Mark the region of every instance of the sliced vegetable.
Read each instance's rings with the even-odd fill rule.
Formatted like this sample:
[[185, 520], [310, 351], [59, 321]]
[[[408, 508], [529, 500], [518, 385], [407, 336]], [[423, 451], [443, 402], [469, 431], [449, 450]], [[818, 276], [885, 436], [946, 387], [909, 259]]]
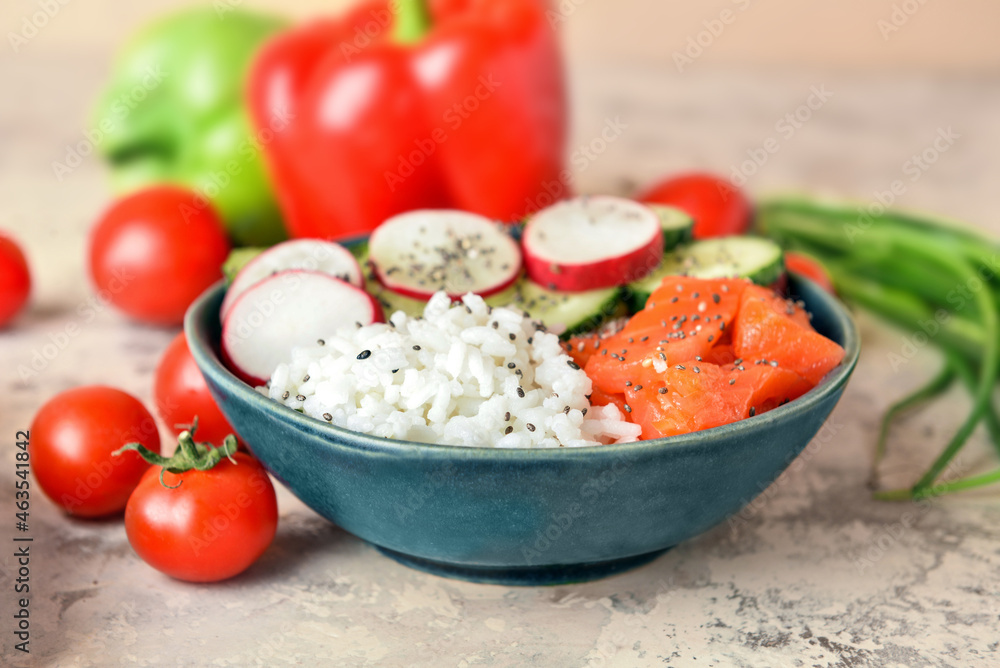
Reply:
[[487, 303], [494, 306], [514, 306], [528, 313], [530, 317], [541, 322], [548, 328], [564, 337], [592, 330], [612, 318], [623, 314], [624, 310], [620, 296], [620, 289], [616, 287], [582, 292], [563, 292], [550, 290], [528, 279], [522, 279], [509, 290], [487, 299]]
[[624, 285], [648, 274], [659, 264], [663, 253], [663, 233], [659, 218], [649, 207], [627, 199], [607, 196], [577, 198], [560, 202], [538, 212], [527, 221], [523, 233], [526, 272], [531, 280], [550, 289], [571, 292], [601, 289]]
[[363, 275], [360, 265], [355, 257], [349, 250], [337, 243], [313, 239], [300, 239], [283, 242], [261, 253], [246, 263], [233, 280], [228, 289], [220, 309], [220, 315], [224, 318], [237, 299], [249, 288], [267, 277], [279, 272], [289, 270], [302, 270], [315, 271], [333, 276], [358, 287], [364, 287]]
[[[624, 305], [621, 299], [621, 291], [617, 288], [572, 293], [549, 290], [523, 277], [507, 289], [485, 298], [486, 303], [492, 306], [513, 306], [528, 313], [530, 317], [541, 322], [552, 331], [566, 337], [582, 332], [587, 332], [601, 325], [611, 318], [624, 314]], [[367, 289], [383, 308], [383, 312], [388, 316], [399, 310], [411, 316], [422, 316], [427, 301], [419, 300], [393, 292], [375, 280], [368, 280]]]
[[[366, 282], [366, 289], [379, 304], [387, 318], [397, 311], [401, 311], [412, 317], [421, 317], [427, 304], [426, 300], [405, 296], [388, 289], [372, 276]], [[498, 294], [506, 295], [507, 291]]]
[[[459, 208], [507, 222], [566, 192], [567, 102], [558, 36], [552, 26], [563, 17], [540, 0], [478, 0], [472, 1], [382, 0], [355, 4], [341, 16], [302, 25], [276, 38], [259, 51], [248, 77], [250, 110], [258, 132], [274, 140], [261, 143], [281, 199], [285, 221], [291, 236], [336, 238], [368, 232], [398, 212], [430, 208]], [[288, 120], [282, 130], [273, 133], [275, 118]], [[604, 131], [622, 132], [617, 120]]]
[[292, 348], [314, 344], [342, 327], [356, 324], [366, 325], [382, 320], [381, 306], [366, 291], [325, 273], [301, 270], [288, 270], [274, 275], [250, 287], [234, 303], [223, 321], [222, 336], [223, 355], [236, 373], [249, 384], [263, 385], [279, 363], [291, 359]]
[[743, 234], [750, 228], [752, 209], [750, 202], [741, 190], [733, 185], [729, 180], [707, 173], [688, 173], [675, 176], [654, 184], [639, 197], [639, 201], [675, 206], [687, 212], [695, 220], [694, 239], [700, 239]]
[[442, 289], [454, 298], [470, 292], [486, 296], [502, 291], [516, 281], [521, 271], [522, 260], [519, 246], [503, 227], [482, 216], [466, 212], [449, 210], [419, 210], [395, 216], [386, 221], [373, 232], [369, 240], [369, 257], [378, 280], [389, 289], [404, 296], [426, 300]]
[[630, 309], [634, 312], [641, 310], [652, 292], [656, 290], [667, 276], [680, 275], [702, 278], [729, 278], [738, 277], [747, 278], [760, 285], [772, 285], [780, 279], [784, 270], [782, 251], [779, 245], [768, 239], [747, 236], [703, 240], [679, 247], [672, 253], [666, 255], [658, 268], [651, 275], [628, 285], [628, 301]]
[[228, 283], [232, 283], [236, 276], [249, 262], [268, 249], [264, 247], [241, 247], [234, 249], [230, 252], [222, 266], [222, 270], [224, 277]]
[[688, 213], [681, 209], [673, 206], [658, 204], [648, 204], [649, 208], [653, 210], [659, 218], [664, 238], [664, 251], [668, 252], [681, 245], [691, 242], [693, 238], [694, 219]]

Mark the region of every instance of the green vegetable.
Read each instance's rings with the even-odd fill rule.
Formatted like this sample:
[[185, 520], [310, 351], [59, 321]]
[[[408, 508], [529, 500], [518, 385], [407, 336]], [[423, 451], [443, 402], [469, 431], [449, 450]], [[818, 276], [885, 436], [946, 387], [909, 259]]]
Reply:
[[[566, 327], [561, 335], [564, 339], [577, 334], [590, 331], [617, 317], [625, 315], [626, 311], [619, 287], [573, 293], [550, 290], [533, 282], [523, 276], [511, 286], [483, 300], [492, 307], [509, 306], [527, 312], [529, 316], [550, 327]], [[351, 251], [365, 270], [365, 290], [379, 301], [387, 317], [399, 310], [414, 318], [422, 315], [427, 302], [398, 294], [387, 289], [375, 278], [373, 272], [367, 269], [368, 253], [367, 242], [351, 246]]]
[[232, 282], [244, 266], [267, 249], [262, 247], [243, 247], [234, 249], [228, 255], [222, 266], [222, 271], [228, 285]]
[[661, 284], [664, 277], [671, 275], [685, 275], [700, 278], [714, 278], [745, 277], [760, 285], [771, 285], [780, 279], [784, 272], [783, 250], [771, 240], [757, 237], [743, 236], [733, 236], [700, 240], [678, 247], [665, 255], [659, 267], [647, 276], [627, 286], [627, 301], [631, 312], [637, 312], [644, 307], [649, 297]]
[[[109, 86], [102, 96], [91, 126], [100, 130], [103, 137], [94, 143], [111, 165], [114, 187], [123, 193], [161, 182], [175, 183], [195, 190], [220, 213], [234, 242], [239, 245], [270, 245], [286, 237], [281, 218], [264, 166], [260, 136], [252, 130], [244, 100], [244, 79], [253, 56], [263, 42], [285, 26], [281, 20], [240, 10], [206, 7], [177, 13], [147, 27], [129, 43], [117, 61]], [[289, 119], [274, 119], [276, 132]]]
[[795, 197], [764, 201], [757, 209], [758, 228], [787, 247], [808, 252], [821, 259], [830, 271], [837, 289], [844, 298], [870, 310], [941, 350], [946, 360], [943, 369], [929, 383], [893, 404], [885, 415], [874, 458], [876, 471], [885, 451], [889, 425], [898, 413], [938, 397], [960, 378], [973, 399], [972, 409], [927, 471], [911, 488], [876, 492], [875, 497], [888, 500], [917, 499], [1000, 482], [1000, 471], [943, 482], [937, 482], [977, 426], [984, 421], [993, 444], [1000, 450], [1000, 419], [992, 398], [1000, 373], [1000, 243], [966, 226], [934, 218], [889, 210], [877, 215], [858, 205]]
[[566, 292], [550, 290], [523, 277], [509, 289], [484, 299], [491, 306], [510, 306], [525, 311], [533, 318], [550, 327], [565, 326], [561, 337], [565, 338], [596, 329], [611, 319], [625, 314], [625, 309], [621, 296], [621, 291], [618, 287], [578, 292]]
[[692, 241], [693, 235], [694, 219], [686, 212], [681, 209], [667, 205], [649, 204], [648, 206], [656, 213], [660, 221], [664, 239], [664, 252], [670, 252], [678, 246]]

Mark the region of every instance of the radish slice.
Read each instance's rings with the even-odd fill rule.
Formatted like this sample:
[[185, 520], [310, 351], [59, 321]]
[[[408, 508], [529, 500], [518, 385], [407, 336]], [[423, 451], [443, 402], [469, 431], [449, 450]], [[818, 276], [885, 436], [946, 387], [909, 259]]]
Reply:
[[557, 203], [534, 214], [527, 223], [523, 235], [525, 266], [530, 279], [550, 289], [571, 292], [594, 290], [627, 284], [644, 276], [656, 268], [662, 259], [664, 244], [662, 228], [655, 212], [645, 205], [626, 199], [608, 196], [576, 198]]
[[515, 282], [520, 274], [522, 263], [520, 248], [501, 225], [476, 214], [451, 210], [418, 210], [392, 217], [377, 228], [370, 237], [369, 250], [376, 277], [386, 287], [396, 293], [416, 299], [428, 300], [436, 291], [443, 290], [455, 299], [470, 292], [485, 296], [500, 292]]
[[342, 280], [321, 272], [297, 270], [290, 270], [277, 273], [251, 286], [236, 300], [223, 320], [222, 333], [223, 356], [237, 375], [250, 384], [263, 385], [279, 363], [290, 360], [293, 347], [313, 345], [343, 327], [360, 323], [364, 325], [382, 321], [382, 312], [377, 302], [365, 291]]
[[229, 287], [220, 309], [220, 316], [224, 318], [235, 302], [247, 289], [264, 279], [278, 272], [289, 270], [301, 270], [316, 271], [336, 277], [358, 287], [363, 287], [364, 283], [362, 269], [353, 254], [341, 245], [327, 241], [312, 239], [298, 239], [284, 242], [276, 245], [263, 252], [245, 265], [238, 273]]

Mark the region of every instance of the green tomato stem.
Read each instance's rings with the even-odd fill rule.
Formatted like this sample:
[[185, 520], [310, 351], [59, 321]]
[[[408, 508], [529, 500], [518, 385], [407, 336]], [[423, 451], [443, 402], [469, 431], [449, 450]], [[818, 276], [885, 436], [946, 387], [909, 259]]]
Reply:
[[412, 44], [421, 40], [431, 28], [432, 21], [426, 0], [398, 0], [398, 10], [392, 36], [393, 41], [402, 44]]
[[160, 482], [166, 487], [171, 487], [164, 482], [164, 472], [181, 473], [191, 470], [207, 471], [217, 465], [224, 457], [236, 464], [232, 456], [239, 448], [235, 436], [231, 434], [225, 437], [221, 446], [217, 447], [208, 444], [195, 442], [193, 437], [198, 425], [196, 417], [190, 430], [182, 431], [178, 438], [178, 446], [172, 456], [168, 458], [151, 451], [140, 443], [129, 443], [116, 450], [112, 455], [119, 456], [127, 451], [135, 451], [148, 463], [160, 467]]

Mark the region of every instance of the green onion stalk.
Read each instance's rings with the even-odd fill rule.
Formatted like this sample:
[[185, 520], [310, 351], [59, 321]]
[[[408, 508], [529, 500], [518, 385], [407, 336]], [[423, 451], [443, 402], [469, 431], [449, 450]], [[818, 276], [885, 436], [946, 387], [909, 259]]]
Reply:
[[[888, 210], [875, 214], [857, 205], [793, 197], [768, 200], [757, 207], [757, 228], [789, 248], [807, 252], [825, 263], [842, 298], [908, 331], [923, 332], [944, 357], [942, 368], [929, 382], [893, 403], [885, 414], [875, 446], [872, 479], [877, 486], [879, 466], [886, 452], [891, 425], [900, 414], [934, 400], [960, 380], [972, 399], [972, 407], [926, 472], [910, 488], [874, 491], [874, 497], [885, 500], [916, 500], [1000, 482], [1000, 469], [982, 475], [939, 481], [978, 425], [984, 423], [992, 443], [1000, 455], [1000, 416], [992, 398], [1000, 373], [1000, 243], [967, 226], [933, 218]], [[934, 322], [935, 332], [926, 332], [929, 323]]]

